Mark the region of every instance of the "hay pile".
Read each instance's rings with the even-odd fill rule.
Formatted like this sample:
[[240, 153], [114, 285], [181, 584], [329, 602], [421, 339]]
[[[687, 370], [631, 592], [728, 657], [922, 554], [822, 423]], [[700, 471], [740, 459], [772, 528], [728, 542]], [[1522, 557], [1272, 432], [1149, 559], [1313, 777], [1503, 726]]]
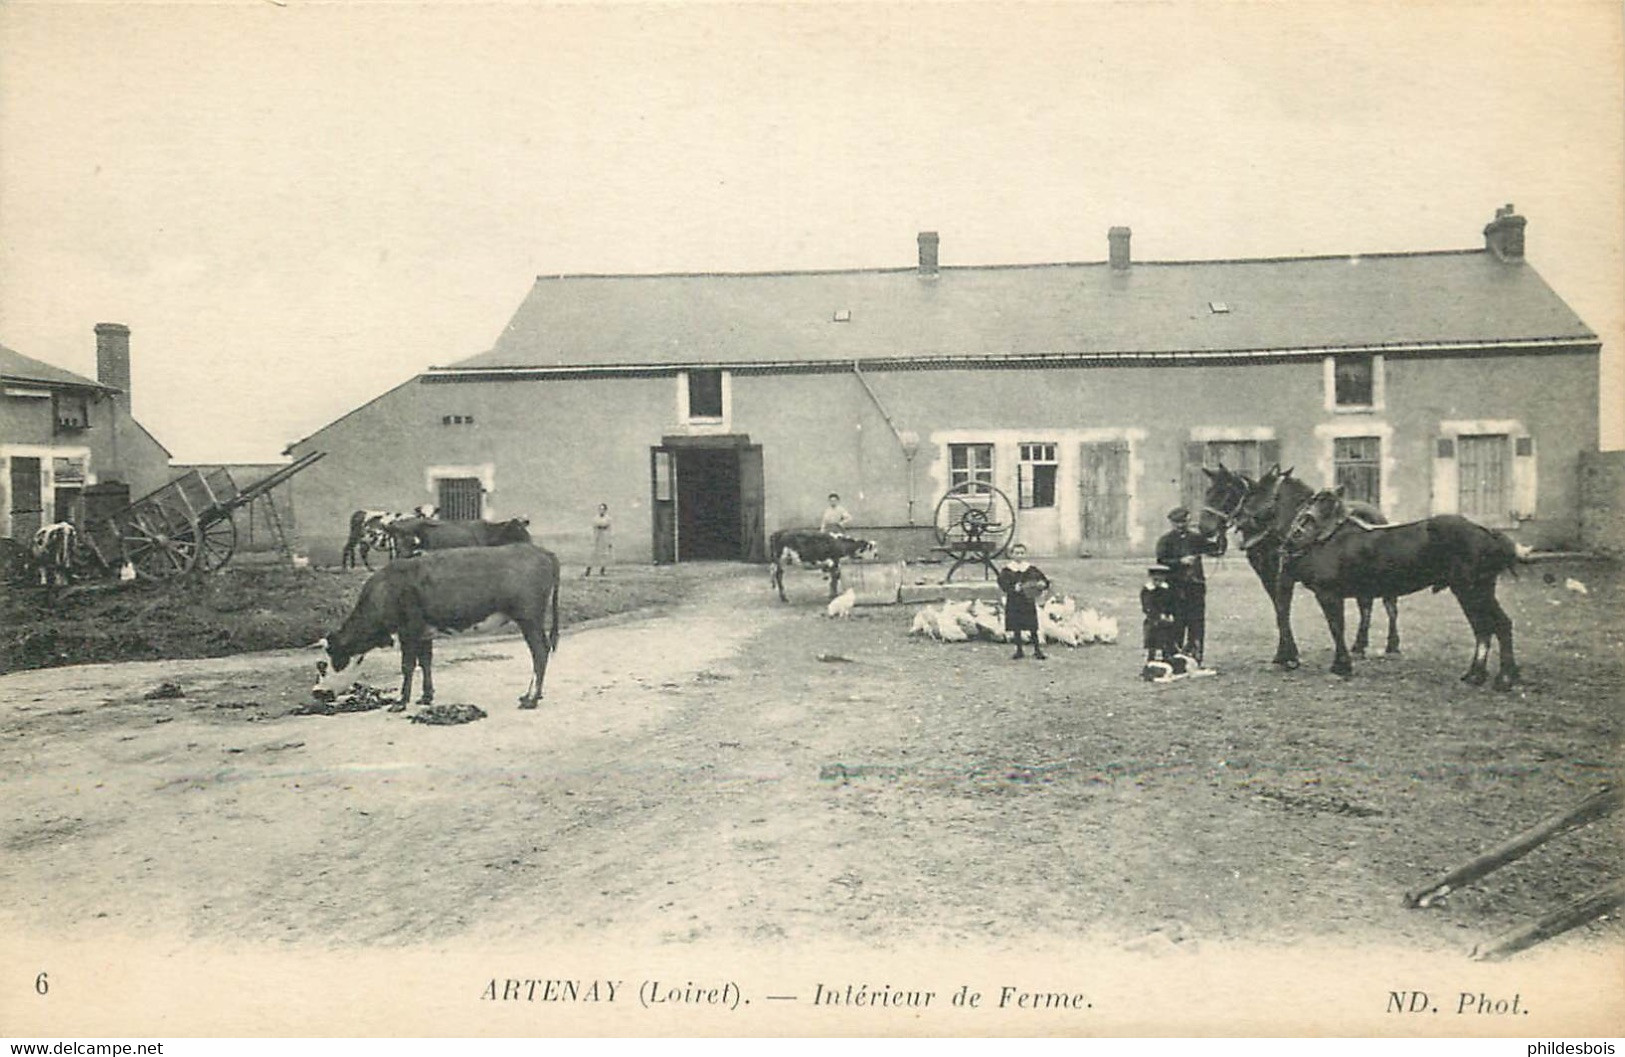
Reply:
[[[947, 642], [985, 641], [1005, 642], [1010, 640], [1004, 628], [1003, 604], [999, 601], [977, 600], [945, 603], [936, 608], [926, 607], [916, 613], [910, 633]], [[1075, 600], [1069, 596], [1060, 599], [1052, 598], [1039, 607], [1040, 634], [1044, 643], [1062, 643], [1073, 647], [1094, 644], [1114, 644], [1120, 631], [1115, 618], [1102, 615], [1092, 608], [1079, 608]]]
[[297, 715], [327, 715], [371, 711], [388, 705], [393, 707], [397, 703], [394, 695], [374, 687], [358, 683], [351, 684], [349, 689], [329, 700], [318, 700], [295, 707], [291, 713]]
[[467, 723], [486, 718], [487, 714], [476, 706], [465, 704], [454, 705], [428, 705], [409, 717], [411, 722], [432, 725], [455, 725]]

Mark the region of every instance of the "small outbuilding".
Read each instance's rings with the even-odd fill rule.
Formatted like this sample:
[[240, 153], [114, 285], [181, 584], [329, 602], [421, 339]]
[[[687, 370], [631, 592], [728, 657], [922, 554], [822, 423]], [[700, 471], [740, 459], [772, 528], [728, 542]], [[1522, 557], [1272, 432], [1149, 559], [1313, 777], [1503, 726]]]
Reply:
[[28, 540], [41, 525], [56, 521], [82, 522], [87, 501], [115, 509], [171, 480], [171, 453], [131, 415], [130, 328], [115, 322], [95, 325], [98, 378], [93, 380], [0, 345], [0, 537]]

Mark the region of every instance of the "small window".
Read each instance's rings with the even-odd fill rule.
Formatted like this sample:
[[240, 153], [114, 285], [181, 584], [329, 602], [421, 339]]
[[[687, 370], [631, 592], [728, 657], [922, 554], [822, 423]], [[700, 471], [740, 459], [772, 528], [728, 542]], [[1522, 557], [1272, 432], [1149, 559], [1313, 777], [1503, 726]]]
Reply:
[[442, 424], [446, 426], [459, 425], [472, 425], [474, 422], [474, 415], [444, 415], [442, 419]]
[[1019, 446], [1020, 462], [1018, 466], [1018, 505], [1024, 509], [1045, 509], [1055, 507], [1055, 485], [1058, 468], [1056, 456], [1056, 445], [1052, 443], [1024, 443]]
[[1334, 462], [1335, 482], [1344, 487], [1348, 500], [1381, 506], [1381, 441], [1379, 437], [1348, 437], [1334, 439]]
[[949, 448], [950, 458], [950, 489], [969, 485], [966, 490], [972, 492], [990, 491], [993, 485], [993, 444], [950, 444]]
[[1519, 457], [1528, 457], [1534, 454], [1533, 438], [1529, 436], [1520, 436], [1515, 439], [1515, 455]]
[[722, 373], [720, 369], [692, 370], [688, 372], [688, 414], [691, 419], [706, 418], [718, 419], [723, 418]]
[[59, 432], [84, 430], [89, 427], [88, 402], [84, 393], [55, 393], [53, 400], [53, 404], [56, 427]]
[[1455, 455], [1455, 443], [1454, 438], [1448, 437], [1441, 437], [1437, 439], [1436, 450], [1436, 457], [1442, 459], [1452, 459]]
[[66, 457], [58, 456], [53, 458], [52, 477], [58, 486], [71, 484], [78, 485], [85, 483], [87, 474], [86, 467], [87, 460], [83, 457]]
[[1371, 407], [1374, 403], [1374, 357], [1370, 354], [1356, 354], [1337, 357], [1334, 369], [1336, 407]]

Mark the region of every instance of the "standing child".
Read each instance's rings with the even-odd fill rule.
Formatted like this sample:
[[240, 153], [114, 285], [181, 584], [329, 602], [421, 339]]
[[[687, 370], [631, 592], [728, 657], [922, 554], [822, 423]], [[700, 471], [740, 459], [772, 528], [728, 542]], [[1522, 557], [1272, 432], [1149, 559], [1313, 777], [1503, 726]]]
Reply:
[[998, 573], [997, 583], [1005, 595], [1005, 630], [1014, 634], [1016, 646], [1012, 659], [1023, 659], [1022, 631], [1027, 631], [1030, 635], [1035, 659], [1046, 660], [1039, 637], [1037, 597], [1050, 586], [1047, 577], [1037, 568], [1026, 561], [1026, 546], [1016, 542], [1009, 549], [1009, 559]]
[[593, 522], [593, 547], [592, 558], [583, 576], [590, 576], [592, 564], [599, 567], [601, 576], [607, 575], [606, 569], [608, 561], [612, 559], [613, 546], [612, 535], [612, 523], [608, 511], [607, 504], [599, 504], [597, 514]]

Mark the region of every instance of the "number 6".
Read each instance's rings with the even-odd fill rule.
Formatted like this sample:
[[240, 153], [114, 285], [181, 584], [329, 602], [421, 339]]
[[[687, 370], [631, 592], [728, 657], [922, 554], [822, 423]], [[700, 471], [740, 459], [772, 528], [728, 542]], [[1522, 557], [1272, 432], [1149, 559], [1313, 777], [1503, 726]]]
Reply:
[[38, 994], [43, 995], [47, 994], [49, 990], [49, 984], [46, 972], [40, 972], [36, 978], [35, 985], [35, 989]]

